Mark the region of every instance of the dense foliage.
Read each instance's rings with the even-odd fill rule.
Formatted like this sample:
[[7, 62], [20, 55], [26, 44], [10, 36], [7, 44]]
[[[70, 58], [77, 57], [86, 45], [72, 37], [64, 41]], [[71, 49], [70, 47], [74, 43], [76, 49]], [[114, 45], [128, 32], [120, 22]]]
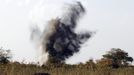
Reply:
[[105, 63], [109, 66], [112, 66], [113, 68], [117, 68], [121, 66], [128, 66], [130, 61], [131, 63], [133, 60], [133, 58], [128, 55], [128, 53], [118, 48], [116, 49], [117, 48], [112, 48], [111, 50], [106, 53], [108, 54], [103, 55], [103, 58], [98, 62], [102, 62], [100, 63], [105, 62], [107, 62]]

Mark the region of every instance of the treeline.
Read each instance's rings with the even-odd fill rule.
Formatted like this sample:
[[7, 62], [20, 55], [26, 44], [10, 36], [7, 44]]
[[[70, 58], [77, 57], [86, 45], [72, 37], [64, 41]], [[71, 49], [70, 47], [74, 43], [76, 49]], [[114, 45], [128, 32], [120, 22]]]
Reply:
[[[27, 64], [22, 63], [18, 62], [12, 62], [10, 61], [11, 55], [9, 54], [11, 54], [9, 50], [5, 50], [1, 48], [0, 51], [0, 75], [32, 75], [36, 73], [49, 73], [51, 75], [133, 75], [134, 73], [134, 68], [132, 64], [131, 63], [133, 62], [133, 58], [132, 57], [128, 55], [128, 53], [123, 50], [122, 50], [118, 48], [114, 48], [105, 53], [102, 58], [98, 60], [89, 59], [86, 63], [81, 63], [73, 65], [62, 63], [55, 63], [51, 62], [46, 65], [40, 66], [31, 63]], [[5, 61], [6, 59], [6, 63]]]
[[[130, 67], [134, 65], [132, 65], [133, 59], [132, 57], [128, 55], [128, 53], [123, 50], [122, 50], [118, 48], [112, 48], [112, 49], [106, 52], [106, 54], [102, 55], [104, 57], [98, 60], [89, 59], [85, 64], [81, 63], [73, 65], [69, 65], [72, 66], [73, 66], [81, 68], [81, 67], [86, 68], [90, 68], [105, 67], [110, 67], [116, 69], [116, 68], [125, 67]], [[50, 62], [46, 65], [44, 66], [57, 66], [58, 67], [59, 66], [61, 67], [66, 66], [70, 66], [64, 63], [54, 63], [54, 61], [51, 62]]]

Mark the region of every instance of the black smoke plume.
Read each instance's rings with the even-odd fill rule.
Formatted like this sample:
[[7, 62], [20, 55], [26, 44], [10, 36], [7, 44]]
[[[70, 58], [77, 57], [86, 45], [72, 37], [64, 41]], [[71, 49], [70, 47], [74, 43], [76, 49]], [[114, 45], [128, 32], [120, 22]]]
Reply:
[[33, 28], [32, 31], [32, 39], [34, 34], [35, 36], [35, 34], [39, 36], [40, 35], [39, 39], [39, 43], [41, 44], [39, 44], [41, 51], [42, 49], [42, 53], [41, 57], [42, 55], [41, 61], [43, 61], [42, 65], [43, 64], [47, 63], [45, 62], [57, 63], [61, 63], [65, 61], [65, 59], [70, 58], [68, 57], [73, 56], [73, 54], [79, 51], [82, 44], [84, 43], [91, 37], [92, 33], [93, 32], [87, 32], [79, 33], [79, 34], [75, 32], [75, 30], [77, 23], [78, 19], [85, 13], [85, 9], [84, 8], [80, 2], [76, 2], [73, 4], [68, 4], [68, 11], [63, 14], [61, 18], [52, 19], [52, 20], [48, 22], [47, 26], [41, 34], [40, 30], [37, 28]]

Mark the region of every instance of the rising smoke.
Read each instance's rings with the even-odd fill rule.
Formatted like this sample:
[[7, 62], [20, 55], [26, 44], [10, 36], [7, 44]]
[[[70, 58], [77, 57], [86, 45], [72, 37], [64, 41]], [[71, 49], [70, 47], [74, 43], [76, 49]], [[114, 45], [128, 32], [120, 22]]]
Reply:
[[92, 33], [93, 32], [88, 32], [76, 33], [75, 30], [77, 23], [78, 19], [85, 13], [85, 9], [84, 8], [80, 2], [74, 2], [76, 3], [66, 5], [69, 7], [67, 7], [68, 11], [63, 14], [61, 18], [59, 18], [53, 19], [48, 22], [46, 27], [45, 28], [43, 32], [42, 33], [38, 27], [36, 27], [32, 28], [32, 32], [31, 37], [32, 39], [38, 36], [38, 45], [41, 51], [41, 55], [40, 62], [41, 60], [40, 64], [46, 64], [47, 62], [56, 63], [63, 63], [64, 61], [75, 53], [79, 51], [82, 44], [84, 43], [91, 37]]

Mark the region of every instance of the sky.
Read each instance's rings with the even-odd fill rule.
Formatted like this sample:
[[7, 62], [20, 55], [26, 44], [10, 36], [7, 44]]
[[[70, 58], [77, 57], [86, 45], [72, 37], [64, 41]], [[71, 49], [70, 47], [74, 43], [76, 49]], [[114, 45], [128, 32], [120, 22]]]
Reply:
[[[86, 30], [91, 31], [96, 31], [96, 32], [90, 40], [88, 40], [86, 44], [82, 45], [81, 51], [77, 53], [72, 57], [66, 60], [67, 63], [72, 64], [86, 61], [89, 59], [100, 59], [104, 53], [112, 48], [120, 48], [125, 51], [129, 53], [129, 55], [133, 57], [134, 59], [134, 45], [134, 33], [133, 35], [134, 29], [134, 4], [134, 0], [78, 0], [81, 1], [84, 6], [86, 10], [86, 13], [79, 21], [76, 31], [82, 31]], [[0, 46], [4, 48], [5, 49], [10, 49], [13, 55], [12, 61], [13, 60], [22, 62], [23, 61], [30, 62], [37, 61], [38, 55], [38, 50], [35, 45], [30, 39], [30, 27], [36, 25], [40, 27], [43, 31], [43, 29], [48, 21], [53, 18], [60, 17], [63, 12], [64, 12], [65, 8], [65, 3], [70, 3], [76, 0], [0, 0]]]

